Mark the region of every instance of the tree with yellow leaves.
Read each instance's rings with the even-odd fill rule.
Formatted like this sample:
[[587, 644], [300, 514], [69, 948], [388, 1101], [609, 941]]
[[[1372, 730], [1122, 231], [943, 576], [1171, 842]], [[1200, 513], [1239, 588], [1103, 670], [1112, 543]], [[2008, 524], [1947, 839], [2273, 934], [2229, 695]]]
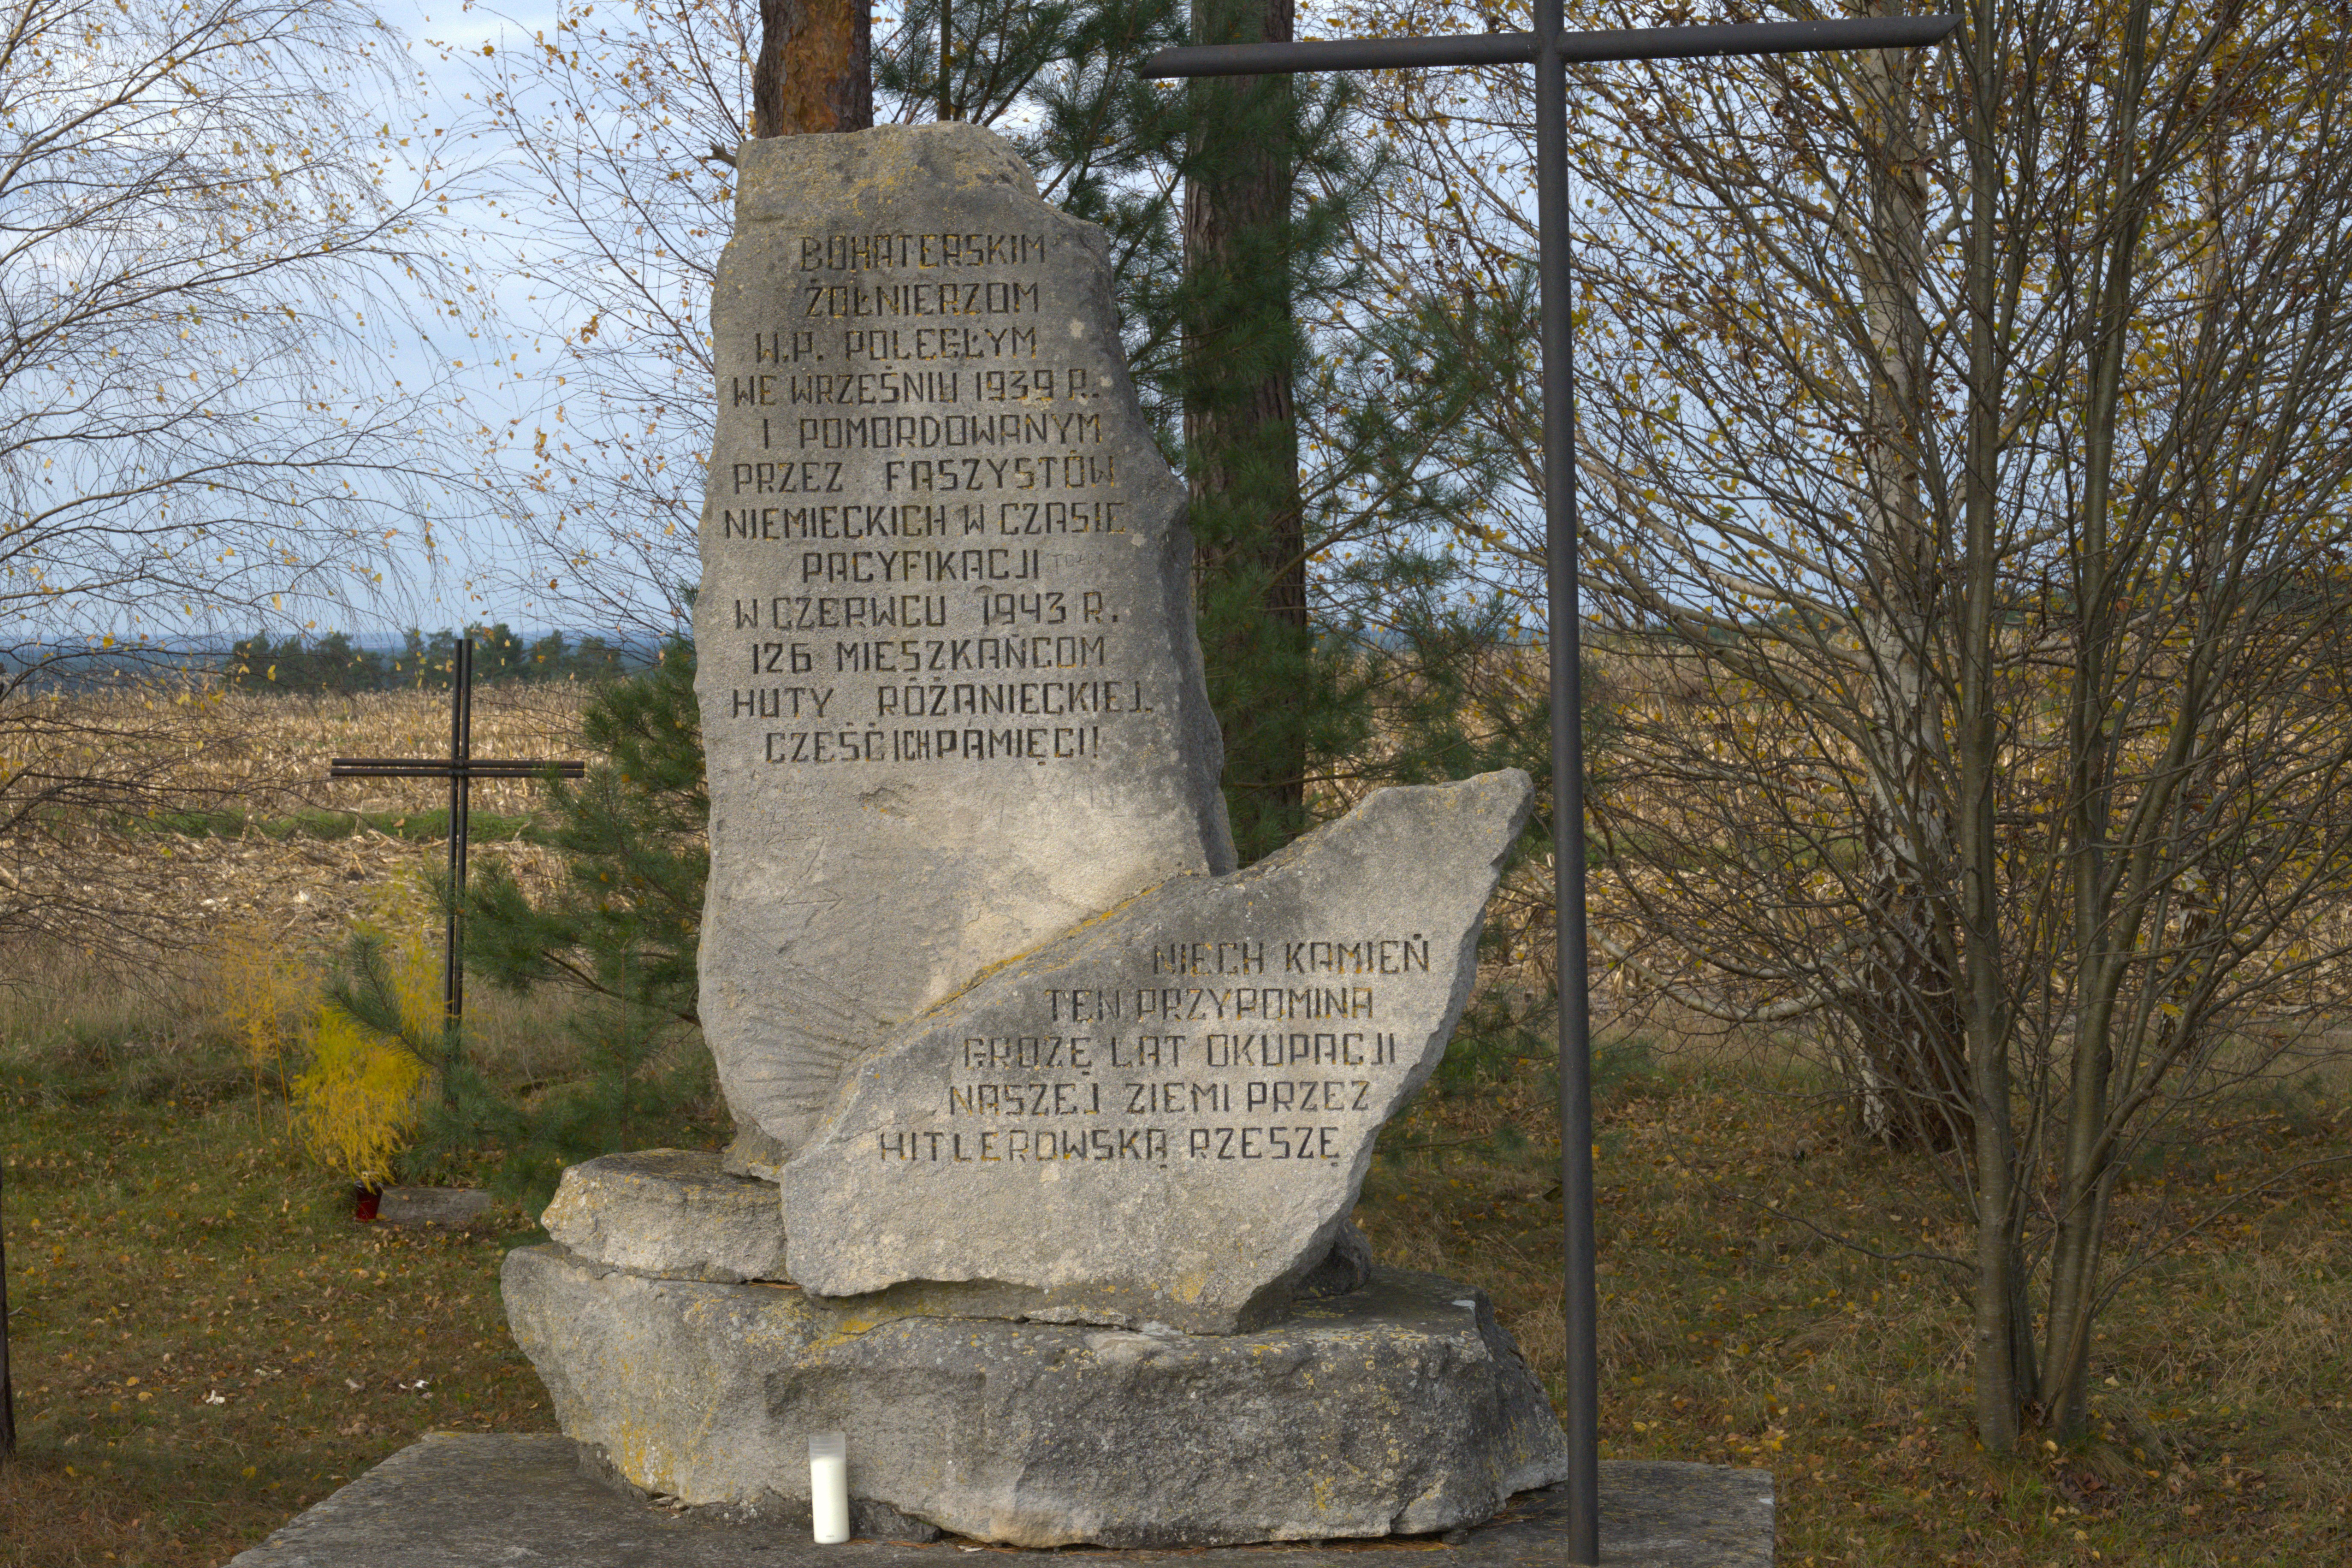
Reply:
[[315, 1008], [319, 980], [309, 964], [262, 925], [247, 920], [230, 926], [215, 942], [216, 962], [212, 968], [215, 1016], [226, 1026], [244, 1053], [253, 1078], [256, 1109], [259, 1117], [264, 1077], [284, 1079], [289, 1048], [296, 1044], [303, 1021]]
[[[2108, 1223], [2136, 1161], [2159, 1161], [2165, 1129], [2308, 1062], [2319, 1017], [2352, 995], [2352, 55], [2339, 20], [2305, 7], [2211, 0], [1973, 1], [1950, 47], [1577, 73], [1570, 85], [1588, 578], [1634, 674], [1617, 718], [1611, 792], [1597, 816], [1596, 938], [1628, 985], [1812, 1052], [1843, 1073], [1870, 1129], [1938, 1159], [1976, 1244], [1938, 1260], [1971, 1285], [1979, 1435], [2007, 1445], [2027, 1423], [2081, 1432], [2097, 1311], [2201, 1212], [2118, 1232]], [[1524, 183], [1532, 116], [1517, 73], [1382, 83], [1389, 122], [1419, 178], [1397, 184], [1401, 228], [1427, 236], [1391, 262], [1415, 292], [1507, 312], [1531, 237]], [[1498, 378], [1488, 418], [1536, 451], [1530, 378]], [[1486, 561], [1504, 587], [1533, 584], [1540, 542], [1509, 527]], [[1447, 31], [1465, 6], [1365, 0], [1378, 16]], [[1641, 7], [1602, 0], [1570, 8], [1582, 26], [1646, 26]], [[1738, 20], [1796, 18], [1813, 9], [1769, 2]]]

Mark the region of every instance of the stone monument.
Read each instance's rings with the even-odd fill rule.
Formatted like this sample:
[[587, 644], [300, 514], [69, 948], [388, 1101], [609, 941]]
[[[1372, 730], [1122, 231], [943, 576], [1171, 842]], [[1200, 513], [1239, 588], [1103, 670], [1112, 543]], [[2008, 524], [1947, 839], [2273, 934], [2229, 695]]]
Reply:
[[551, 1244], [510, 1254], [503, 1279], [509, 1316], [563, 1426], [633, 1485], [693, 1504], [804, 1510], [808, 1433], [845, 1431], [860, 1532], [920, 1539], [943, 1530], [1009, 1545], [1195, 1546], [1453, 1531], [1565, 1473], [1564, 1443], [1539, 1390], [1475, 1289], [1376, 1267], [1349, 1220], [1380, 1129], [1432, 1072], [1468, 997], [1484, 908], [1532, 802], [1524, 773], [1380, 794], [1262, 863], [1235, 871], [1192, 618], [1182, 489], [1153, 446], [1122, 360], [1103, 237], [1039, 200], [1022, 162], [985, 130], [951, 123], [749, 142], [713, 310], [720, 410], [702, 528], [697, 634], [712, 812], [701, 1013], [740, 1135], [724, 1158], [660, 1150], [574, 1167], [545, 1216]]

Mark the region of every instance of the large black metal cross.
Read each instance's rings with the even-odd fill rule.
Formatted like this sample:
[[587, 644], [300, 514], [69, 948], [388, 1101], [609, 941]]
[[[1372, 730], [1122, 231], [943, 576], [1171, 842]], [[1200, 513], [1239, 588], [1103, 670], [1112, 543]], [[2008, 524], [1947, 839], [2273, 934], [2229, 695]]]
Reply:
[[470, 783], [476, 779], [538, 778], [552, 773], [566, 779], [583, 776], [584, 763], [574, 761], [479, 759], [471, 756], [472, 638], [458, 638], [451, 668], [451, 739], [449, 754], [443, 758], [338, 757], [331, 759], [330, 778], [445, 778], [449, 782], [448, 901], [446, 933], [444, 1005], [446, 1026], [454, 1031], [463, 1020], [462, 911], [469, 842]]
[[1620, 31], [1565, 32], [1561, 0], [1535, 0], [1534, 32], [1194, 47], [1160, 50], [1139, 68], [1145, 78], [1274, 75], [1317, 71], [1531, 64], [1537, 68], [1540, 329], [1558, 963], [1565, 1319], [1568, 1354], [1569, 1544], [1572, 1562], [1599, 1563], [1597, 1365], [1580, 708], [1578, 527], [1574, 479], [1571, 312], [1564, 65], [1569, 63], [1782, 54], [1933, 45], [1958, 26], [1957, 16], [1870, 17], [1812, 22], [1690, 26]]

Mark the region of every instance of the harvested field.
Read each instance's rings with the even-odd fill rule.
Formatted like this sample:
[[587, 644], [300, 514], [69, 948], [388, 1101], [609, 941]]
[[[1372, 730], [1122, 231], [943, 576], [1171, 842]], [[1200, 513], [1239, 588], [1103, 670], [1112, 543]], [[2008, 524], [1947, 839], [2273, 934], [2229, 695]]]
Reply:
[[[27, 706], [49, 710], [42, 759], [48, 767], [93, 766], [122, 783], [128, 809], [97, 816], [35, 810], [0, 834], [0, 934], [9, 903], [63, 911], [47, 937], [106, 948], [121, 938], [163, 952], [200, 946], [228, 924], [256, 925], [296, 944], [336, 944], [351, 920], [390, 887], [418, 886], [446, 861], [446, 786], [430, 781], [328, 779], [329, 759], [340, 755], [446, 757], [450, 741], [446, 693], [402, 692], [320, 697], [234, 692], [200, 694], [184, 704], [124, 696], [44, 700]], [[472, 749], [480, 757], [576, 757], [583, 690], [573, 686], [488, 687], [476, 694]], [[531, 780], [476, 784], [471, 812], [476, 850], [507, 856], [527, 886], [551, 873], [551, 860], [527, 835], [545, 787]]]

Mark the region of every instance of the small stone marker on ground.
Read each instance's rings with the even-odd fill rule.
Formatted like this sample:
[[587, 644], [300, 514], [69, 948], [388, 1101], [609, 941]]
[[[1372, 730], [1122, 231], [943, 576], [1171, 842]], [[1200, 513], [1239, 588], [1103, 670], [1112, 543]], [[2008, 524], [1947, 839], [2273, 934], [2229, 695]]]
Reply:
[[396, 1226], [436, 1226], [453, 1229], [467, 1228], [483, 1220], [492, 1203], [491, 1194], [477, 1189], [418, 1186], [383, 1188], [379, 1198], [376, 1223]]

